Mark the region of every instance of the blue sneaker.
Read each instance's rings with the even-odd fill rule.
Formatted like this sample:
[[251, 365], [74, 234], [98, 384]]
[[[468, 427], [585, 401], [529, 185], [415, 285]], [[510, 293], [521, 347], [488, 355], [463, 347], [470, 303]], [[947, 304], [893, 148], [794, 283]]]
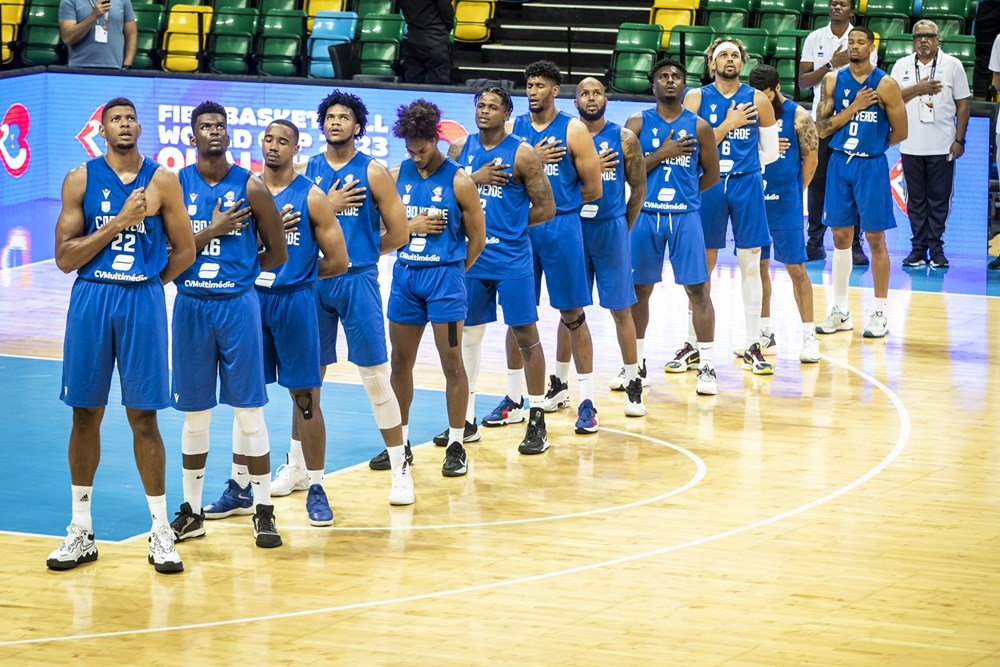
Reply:
[[590, 434], [598, 432], [598, 424], [597, 411], [590, 399], [588, 399], [579, 404], [578, 411], [578, 418], [575, 425], [575, 430], [577, 434]]
[[488, 415], [482, 419], [482, 425], [489, 427], [497, 427], [509, 424], [519, 423], [525, 421], [523, 397], [521, 403], [515, 403], [509, 396], [504, 396], [500, 404]]
[[246, 488], [241, 488], [235, 480], [229, 479], [225, 490], [219, 499], [204, 508], [204, 518], [209, 519], [220, 519], [235, 515], [249, 515], [254, 513], [253, 496], [249, 483]]
[[334, 514], [330, 506], [323, 486], [319, 484], [314, 484], [309, 487], [306, 504], [310, 525], [315, 526], [331, 526], [334, 522]]

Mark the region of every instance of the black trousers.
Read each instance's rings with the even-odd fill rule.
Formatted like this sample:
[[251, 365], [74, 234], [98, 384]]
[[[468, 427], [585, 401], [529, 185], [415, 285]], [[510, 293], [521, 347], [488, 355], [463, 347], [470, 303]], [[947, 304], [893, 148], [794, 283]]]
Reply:
[[975, 49], [976, 58], [973, 76], [973, 93], [976, 98], [984, 98], [991, 83], [992, 74], [988, 68], [989, 60], [993, 43], [1000, 30], [1000, 0], [983, 0], [978, 5], [974, 33], [976, 42]]
[[[831, 151], [829, 150], [830, 138], [820, 138], [817, 153], [818, 163], [816, 172], [807, 192], [808, 224], [807, 244], [812, 246], [823, 247], [825, 235], [827, 228], [823, 223], [823, 218], [826, 183], [826, 175]], [[860, 242], [860, 219], [855, 223], [855, 231], [853, 244], [857, 246]]]
[[902, 154], [902, 161], [907, 193], [907, 208], [912, 232], [911, 241], [914, 250], [935, 252], [943, 250], [943, 237], [950, 209], [954, 180], [954, 161], [948, 160], [948, 155], [920, 156]]
[[447, 39], [435, 43], [427, 44], [405, 40], [402, 45], [402, 54], [405, 83], [451, 85], [451, 56]]

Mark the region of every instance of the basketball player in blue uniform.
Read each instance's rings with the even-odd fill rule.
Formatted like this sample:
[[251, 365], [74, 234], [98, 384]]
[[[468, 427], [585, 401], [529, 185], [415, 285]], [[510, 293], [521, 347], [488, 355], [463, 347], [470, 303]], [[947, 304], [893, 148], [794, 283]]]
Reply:
[[[514, 107], [508, 91], [499, 87], [486, 87], [475, 95], [475, 120], [479, 132], [457, 140], [449, 147], [449, 156], [465, 169], [478, 189], [485, 216], [486, 244], [475, 264], [466, 273], [468, 311], [463, 332], [462, 353], [470, 388], [465, 427], [465, 443], [473, 436], [478, 439], [474, 400], [486, 324], [497, 320], [497, 302], [501, 306], [505, 322], [513, 333], [523, 362], [529, 405], [529, 419], [519, 451], [524, 454], [542, 454], [548, 447], [543, 405], [545, 389], [545, 360], [537, 329], [537, 306], [534, 300], [534, 280], [528, 229], [551, 219], [555, 214], [555, 205], [548, 179], [538, 155], [521, 138], [506, 132], [505, 125]], [[497, 426], [524, 421], [524, 388], [520, 382], [522, 371], [508, 372], [508, 391], [500, 405], [482, 421], [485, 426]], [[448, 430], [433, 439], [435, 444], [447, 445]]]
[[[270, 192], [260, 180], [245, 169], [229, 163], [226, 154], [230, 144], [225, 108], [214, 102], [203, 102], [191, 112], [192, 144], [197, 150], [197, 162], [180, 170], [179, 177], [195, 232], [196, 262], [175, 280], [178, 292], [173, 312], [173, 406], [186, 414], [182, 433], [183, 483], [189, 514], [201, 518], [203, 480], [208, 452], [211, 409], [217, 404], [216, 385], [220, 384], [219, 401], [234, 407], [233, 448], [233, 473], [221, 498], [204, 508], [204, 518], [217, 519], [236, 514], [253, 514], [253, 533], [258, 547], [267, 548], [281, 546], [270, 498], [270, 465], [268, 436], [262, 412], [267, 400], [263, 359], [260, 303], [253, 285], [261, 270], [269, 271], [287, 260], [287, 249], [279, 215]], [[181, 534], [184, 539], [204, 535], [204, 526]], [[258, 253], [258, 236], [265, 249]]]
[[829, 315], [817, 328], [817, 332], [827, 334], [854, 329], [848, 305], [848, 285], [851, 268], [851, 223], [860, 214], [860, 225], [869, 243], [875, 295], [874, 307], [863, 334], [864, 338], [882, 338], [888, 334], [886, 311], [890, 266], [884, 232], [896, 226], [892, 208], [886, 148], [899, 143], [907, 137], [907, 118], [899, 85], [882, 70], [871, 65], [870, 56], [875, 49], [873, 32], [863, 27], [854, 27], [848, 35], [849, 66], [841, 71], [828, 73], [822, 83], [817, 129], [821, 137], [831, 136], [831, 155], [827, 175], [824, 223], [833, 229], [835, 250], [832, 275], [834, 303]]
[[[646, 188], [644, 159], [635, 136], [631, 131], [605, 119], [607, 100], [604, 84], [592, 77], [587, 77], [577, 85], [575, 103], [581, 120], [591, 135], [601, 163], [602, 198], [583, 205], [581, 212], [585, 258], [589, 289], [596, 283], [601, 306], [611, 311], [624, 364], [619, 374], [610, 383], [611, 389], [626, 392], [625, 415], [634, 417], [646, 414], [642, 391], [645, 373], [640, 368], [636, 348], [636, 334], [630, 307], [637, 301], [632, 282], [629, 233], [642, 207]], [[557, 362], [569, 361], [570, 349], [568, 332], [560, 327], [557, 349]], [[628, 201], [625, 195], [626, 180], [629, 187]]]
[[[778, 133], [772, 105], [762, 93], [740, 82], [739, 75], [748, 56], [740, 41], [719, 38], [705, 51], [715, 80], [711, 84], [689, 91], [684, 100], [684, 106], [706, 120], [713, 128], [719, 148], [721, 182], [704, 194], [701, 211], [706, 243], [709, 274], [714, 270], [719, 249], [725, 248], [727, 230], [731, 219], [740, 272], [746, 330], [743, 368], [759, 375], [773, 374], [773, 367], [764, 357], [764, 351], [759, 343], [759, 324], [762, 296], [760, 269], [761, 248], [771, 243], [766, 217], [761, 169], [779, 157]], [[680, 354], [664, 369], [670, 372], [682, 372], [691, 366], [683, 357], [691, 355], [692, 347], [689, 341]]]
[[637, 338], [637, 357], [644, 366], [645, 335], [649, 320], [649, 301], [655, 284], [662, 281], [664, 252], [668, 250], [675, 283], [684, 287], [692, 309], [695, 344], [684, 362], [698, 366], [696, 393], [704, 395], [717, 395], [717, 381], [711, 355], [714, 340], [715, 318], [709, 287], [709, 274], [705, 260], [705, 239], [699, 211], [703, 192], [719, 181], [718, 151], [714, 133], [708, 122], [683, 107], [686, 71], [683, 65], [675, 60], [666, 59], [656, 62], [648, 75], [657, 104], [654, 108], [632, 115], [624, 126], [638, 138], [646, 173], [646, 189], [642, 210], [630, 234], [633, 277], [637, 302], [632, 308]]
[[445, 377], [449, 433], [442, 474], [448, 478], [467, 474], [467, 456], [463, 446], [469, 386], [461, 355], [462, 326], [467, 314], [466, 272], [473, 266], [485, 246], [485, 220], [478, 190], [467, 173], [454, 161], [440, 151], [438, 129], [442, 114], [437, 106], [419, 98], [408, 105], [399, 107], [393, 130], [395, 136], [404, 140], [409, 157], [392, 171], [409, 220], [410, 241], [397, 253], [388, 305], [392, 351], [392, 386], [399, 402], [404, 430], [407, 426], [413, 391], [413, 368], [426, 324], [430, 321]]
[[[781, 151], [780, 157], [764, 169], [765, 206], [770, 234], [772, 238], [774, 259], [785, 265], [792, 283], [793, 293], [803, 325], [802, 345], [799, 358], [802, 363], [817, 363], [820, 359], [819, 348], [814, 325], [812, 284], [803, 265], [807, 259], [803, 221], [803, 190], [811, 182], [818, 163], [818, 135], [813, 121], [808, 111], [782, 95], [777, 69], [767, 65], [759, 65], [750, 73], [749, 80], [751, 86], [764, 93], [773, 105], [777, 121]], [[775, 337], [770, 327], [771, 282], [768, 268], [771, 246], [762, 249], [761, 274], [763, 293], [760, 326], [761, 336], [771, 348], [776, 347]]]
[[[570, 331], [570, 345], [578, 376], [578, 416], [575, 428], [577, 433], [595, 433], [598, 429], [597, 411], [593, 403], [593, 347], [583, 308], [593, 302], [588, 288], [580, 212], [582, 205], [600, 199], [602, 192], [601, 169], [594, 144], [586, 128], [578, 119], [557, 110], [555, 103], [562, 77], [558, 67], [550, 61], [537, 61], [525, 69], [529, 113], [517, 117], [510, 131], [533, 146], [543, 163], [552, 188], [557, 210], [552, 221], [529, 229], [533, 253], [536, 301], [540, 300], [542, 275], [544, 274], [550, 305], [560, 311], [561, 323]], [[545, 410], [550, 412], [569, 406], [569, 362], [557, 363], [545, 399]], [[514, 335], [508, 331], [507, 346], [508, 371], [521, 369], [521, 360]]]
[[176, 277], [194, 261], [194, 242], [177, 177], [138, 152], [137, 144], [141, 131], [134, 104], [125, 98], [114, 98], [103, 107], [99, 134], [107, 140], [107, 153], [68, 172], [62, 187], [62, 207], [56, 226], [55, 262], [61, 271], [79, 273], [71, 293], [65, 337], [61, 401], [73, 408], [73, 424], [69, 444], [72, 502], [72, 517], [64, 543], [47, 557], [48, 568], [65, 571], [98, 558], [91, 517], [94, 475], [100, 458], [100, 428], [107, 403], [113, 371], [117, 363], [123, 401], [134, 438], [134, 452], [152, 518], [148, 560], [158, 572], [170, 573], [184, 570], [169, 526], [165, 493], [164, 450], [155, 412], [169, 405], [166, 308], [162, 283]]
[[[324, 378], [327, 365], [337, 362], [336, 345], [338, 330], [342, 326], [347, 340], [349, 360], [356, 365], [386, 448], [368, 463], [373, 470], [392, 470], [390, 500], [392, 505], [407, 505], [415, 502], [409, 467], [413, 456], [405, 442], [397, 399], [391, 388], [382, 301], [377, 266], [380, 256], [398, 249], [408, 238], [408, 228], [404, 209], [393, 180], [387, 169], [369, 156], [358, 151], [354, 142], [364, 136], [368, 118], [368, 109], [359, 97], [334, 89], [317, 107], [317, 124], [323, 129], [327, 149], [297, 167], [315, 185], [326, 194], [340, 222], [346, 241], [350, 263], [346, 274], [318, 281], [316, 304], [320, 336], [320, 375]], [[297, 422], [293, 422], [291, 445], [286, 465], [278, 469], [272, 488], [272, 495], [283, 495], [310, 488], [309, 477], [322, 472], [323, 457], [308, 457], [317, 468], [308, 469]]]

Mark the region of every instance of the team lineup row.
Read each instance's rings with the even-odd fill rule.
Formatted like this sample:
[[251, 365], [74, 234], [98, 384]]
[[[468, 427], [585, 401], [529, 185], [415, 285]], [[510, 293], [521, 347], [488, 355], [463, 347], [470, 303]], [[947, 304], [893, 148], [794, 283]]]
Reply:
[[[712, 354], [715, 321], [708, 280], [731, 223], [742, 280], [746, 340], [736, 353], [749, 373], [773, 374], [766, 265], [771, 254], [788, 268], [803, 325], [801, 362], [820, 361], [816, 334], [853, 329], [835, 254], [833, 309], [820, 325], [813, 325], [812, 289], [806, 276], [801, 194], [815, 170], [818, 135], [833, 136], [826, 216], [850, 270], [851, 233], [858, 216], [872, 248], [877, 302], [864, 336], [884, 337], [888, 262], [882, 234], [892, 224], [885, 148], [906, 136], [900, 89], [869, 63], [872, 35], [860, 27], [849, 36], [850, 67], [825, 79], [818, 121], [781, 94], [776, 70], [760, 65], [745, 86], [739, 78], [747, 54], [738, 40], [719, 40], [710, 48], [714, 83], [685, 92], [685, 67], [671, 60], [658, 61], [649, 74], [656, 105], [619, 126], [604, 119], [607, 101], [601, 82], [587, 78], [576, 87], [577, 119], [555, 109], [561, 75], [555, 64], [540, 60], [526, 69], [529, 112], [511, 121], [512, 99], [502, 87], [486, 87], [475, 95], [477, 133], [452, 143], [446, 156], [438, 147], [439, 108], [421, 99], [399, 108], [393, 132], [405, 142], [408, 158], [391, 170], [354, 148], [367, 126], [368, 112], [361, 98], [335, 90], [319, 104], [317, 120], [327, 140], [326, 150], [296, 167], [300, 130], [286, 119], [270, 123], [261, 139], [265, 167], [261, 179], [226, 160], [229, 141], [225, 108], [211, 101], [194, 108], [190, 124], [198, 161], [174, 175], [137, 152], [140, 128], [132, 102], [118, 97], [104, 106], [101, 128], [108, 152], [67, 174], [56, 232], [56, 263], [64, 272], [77, 271], [67, 318], [61, 399], [75, 409], [69, 445], [73, 517], [65, 540], [46, 562], [61, 571], [98, 558], [89, 509], [100, 448], [99, 432], [116, 363], [152, 520], [148, 559], [158, 572], [183, 571], [175, 542], [205, 536], [205, 520], [250, 513], [257, 547], [281, 546], [271, 498], [304, 489], [310, 524], [327, 527], [335, 520], [322, 484], [327, 436], [319, 399], [326, 365], [337, 361], [336, 336], [341, 324], [386, 447], [369, 465], [391, 473], [390, 505], [415, 502], [407, 428], [418, 345], [430, 322], [446, 383], [448, 426], [434, 441], [445, 448], [442, 475], [460, 477], [469, 469], [464, 443], [481, 439], [473, 403], [485, 326], [504, 312], [508, 374], [506, 397], [481, 423], [492, 428], [526, 421], [520, 453], [540, 455], [549, 447], [544, 414], [570, 406], [569, 366], [575, 364], [578, 386], [576, 434], [598, 432], [593, 394], [593, 349], [585, 314], [596, 284], [600, 305], [613, 314], [624, 365], [610, 388], [626, 392], [625, 415], [644, 416], [645, 339], [652, 288], [661, 278], [665, 253], [690, 300], [688, 339], [664, 369], [669, 372], [698, 371], [697, 394], [717, 393]], [[202, 495], [212, 409], [219, 401], [234, 407], [232, 474], [221, 497], [203, 508]], [[186, 413], [181, 440], [184, 500], [171, 523], [167, 523], [163, 449], [155, 411], [171, 406]], [[272, 381], [288, 389], [294, 406], [290, 453], [272, 481], [264, 407]], [[536, 323], [543, 276], [549, 302], [561, 315], [554, 372], [548, 379]], [[392, 357], [388, 356], [377, 268], [380, 255], [397, 250], [387, 310]], [[172, 378], [168, 378], [164, 282], [177, 286], [172, 323]]]

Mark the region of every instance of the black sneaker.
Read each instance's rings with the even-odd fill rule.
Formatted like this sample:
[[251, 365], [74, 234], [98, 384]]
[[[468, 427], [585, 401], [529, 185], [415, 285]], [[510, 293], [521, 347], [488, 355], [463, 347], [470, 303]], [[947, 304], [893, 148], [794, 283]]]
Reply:
[[444, 461], [442, 467], [442, 475], [446, 477], [455, 477], [464, 476], [467, 472], [467, 457], [466, 452], [461, 443], [453, 442], [447, 447]]
[[988, 270], [1000, 270], [1000, 255], [992, 261], [987, 266]]
[[639, 417], [646, 415], [646, 408], [643, 399], [643, 387], [641, 378], [635, 378], [627, 385], [626, 390], [625, 415], [631, 417]]
[[253, 517], [253, 532], [257, 547], [264, 548], [273, 548], [282, 546], [282, 540], [277, 531], [273, 505], [257, 505], [257, 510]]
[[913, 249], [901, 263], [905, 267], [916, 268], [924, 266], [927, 262], [927, 252], [924, 250]]
[[852, 246], [852, 261], [854, 266], [869, 266], [870, 261], [859, 243]]
[[[481, 438], [478, 427], [475, 421], [471, 422], [466, 421], [464, 426], [463, 443], [479, 442]], [[433, 437], [433, 442], [436, 446], [443, 447], [447, 446], [450, 429], [446, 428], [443, 432]]]
[[554, 412], [569, 407], [570, 403], [569, 387], [568, 383], [561, 380], [558, 375], [550, 375], [548, 389], [544, 397], [543, 408], [545, 412]]
[[[387, 449], [385, 449], [369, 461], [369, 465], [370, 469], [379, 471], [391, 469], [391, 464]], [[413, 456], [409, 441], [404, 445], [405, 449], [405, 459], [408, 464], [413, 465]]]
[[180, 511], [175, 514], [175, 518], [170, 524], [171, 529], [173, 530], [176, 542], [194, 538], [203, 537], [206, 533], [204, 526], [205, 516], [203, 511], [198, 515], [194, 514], [189, 503], [185, 502], [180, 506]]
[[547, 439], [547, 432], [544, 417], [544, 411], [539, 408], [532, 408], [530, 412], [529, 420], [526, 429], [524, 438], [517, 449], [521, 454], [530, 455], [540, 454], [546, 451], [549, 446]]
[[807, 261], [826, 260], [827, 254], [822, 244], [816, 244], [808, 243], [806, 247]]
[[932, 268], [939, 269], [948, 268], [950, 264], [946, 256], [944, 255], [943, 250], [937, 250], [930, 253], [930, 259], [929, 263]]

